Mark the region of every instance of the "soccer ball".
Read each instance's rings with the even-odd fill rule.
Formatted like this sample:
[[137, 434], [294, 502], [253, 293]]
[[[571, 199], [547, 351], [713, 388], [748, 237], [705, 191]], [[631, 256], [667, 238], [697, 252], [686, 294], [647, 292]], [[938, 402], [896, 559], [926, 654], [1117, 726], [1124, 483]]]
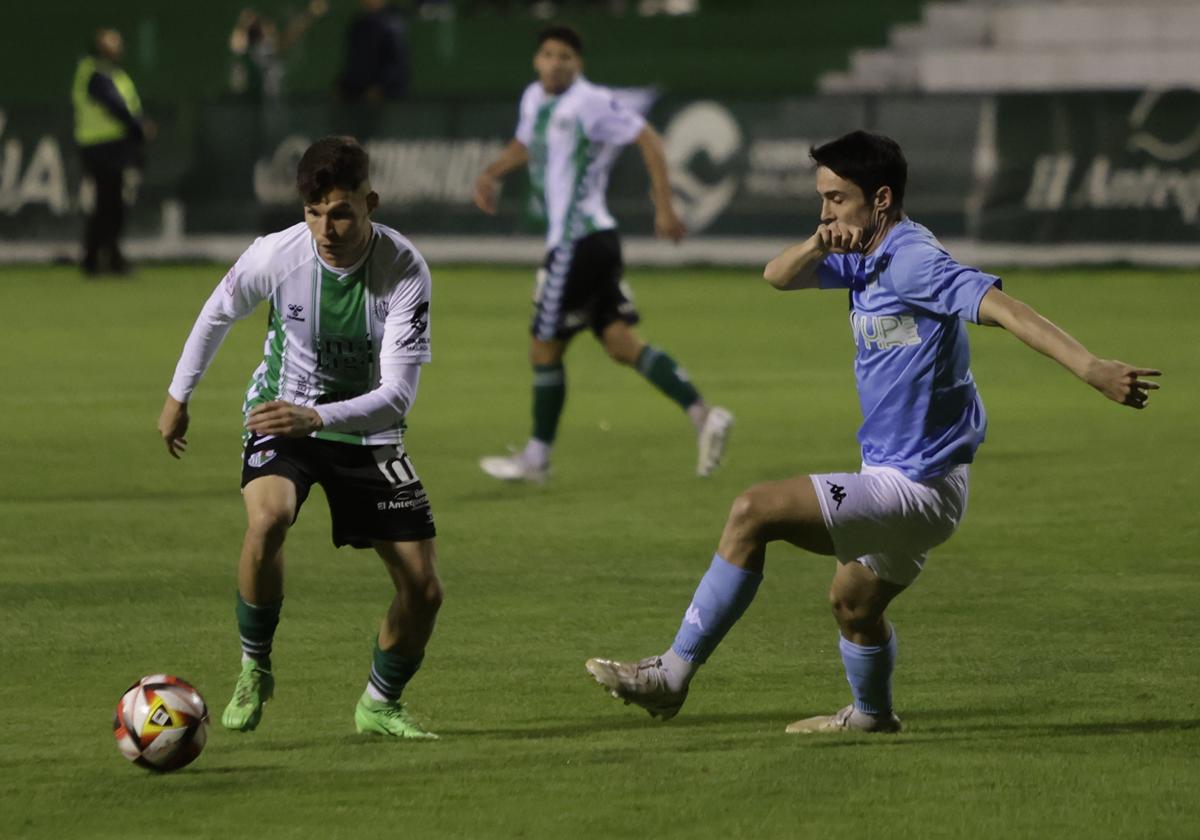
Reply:
[[144, 677], [133, 684], [120, 698], [113, 720], [114, 736], [123, 755], [133, 763], [155, 772], [166, 772], [182, 768], [198, 757], [206, 742], [208, 719], [207, 707], [201, 695], [189, 683], [175, 676], [159, 674]]

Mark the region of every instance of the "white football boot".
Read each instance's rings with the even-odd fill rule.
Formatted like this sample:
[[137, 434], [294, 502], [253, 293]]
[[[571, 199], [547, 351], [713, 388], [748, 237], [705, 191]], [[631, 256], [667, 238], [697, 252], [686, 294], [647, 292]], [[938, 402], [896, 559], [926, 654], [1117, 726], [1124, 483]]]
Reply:
[[588, 671], [614, 698], [623, 700], [626, 705], [634, 704], [643, 708], [653, 717], [669, 720], [679, 712], [689, 692], [686, 687], [680, 691], [671, 691], [667, 684], [666, 676], [660, 656], [652, 656], [634, 663], [625, 663], [599, 658], [588, 659], [585, 665]]
[[901, 720], [892, 712], [885, 715], [870, 715], [858, 710], [851, 704], [832, 715], [817, 716], [804, 719], [789, 724], [785, 731], [790, 734], [811, 734], [816, 733], [854, 731], [874, 733], [896, 733], [902, 730]]
[[709, 410], [705, 418], [698, 437], [698, 446], [697, 475], [703, 477], [710, 475], [720, 463], [728, 442], [729, 435], [734, 423], [734, 417], [731, 412], [721, 406], [713, 406]]
[[480, 468], [491, 477], [502, 481], [540, 483], [545, 482], [549, 474], [549, 465], [538, 466], [526, 459], [523, 453], [514, 453], [506, 456], [488, 456], [480, 459], [479, 464]]

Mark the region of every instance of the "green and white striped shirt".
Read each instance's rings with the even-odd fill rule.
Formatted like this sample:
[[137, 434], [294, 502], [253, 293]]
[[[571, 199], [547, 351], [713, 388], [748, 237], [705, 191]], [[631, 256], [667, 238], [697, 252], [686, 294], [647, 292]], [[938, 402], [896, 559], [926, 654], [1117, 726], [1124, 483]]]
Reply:
[[527, 86], [520, 103], [516, 139], [528, 148], [530, 180], [535, 196], [541, 198], [547, 223], [547, 246], [552, 247], [575, 240], [595, 231], [612, 229], [617, 225], [607, 207], [605, 194], [611, 169], [623, 146], [633, 142], [646, 125], [644, 118], [619, 101], [609, 89], [591, 83], [581, 76], [565, 91], [556, 96], [547, 93], [539, 81]]
[[418, 367], [430, 360], [429, 313], [431, 280], [427, 264], [408, 240], [390, 228], [375, 223], [371, 247], [356, 266], [336, 269], [321, 261], [306, 225], [302, 223], [255, 241], [236, 262], [205, 304], [187, 341], [168, 392], [176, 399], [187, 403], [233, 322], [250, 315], [260, 302], [269, 301], [268, 324], [263, 360], [252, 375], [244, 400], [244, 413], [259, 404], [277, 399], [317, 409], [325, 426], [315, 437], [364, 445], [401, 444], [405, 413], [415, 397]]

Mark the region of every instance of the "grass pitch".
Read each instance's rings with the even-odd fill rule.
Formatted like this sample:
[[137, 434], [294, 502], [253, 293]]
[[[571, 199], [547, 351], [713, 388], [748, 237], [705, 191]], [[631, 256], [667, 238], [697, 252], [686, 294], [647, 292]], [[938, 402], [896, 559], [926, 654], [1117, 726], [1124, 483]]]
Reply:
[[[0, 835], [39, 837], [691, 837], [1195, 837], [1200, 830], [1200, 679], [1196, 663], [1198, 583], [1197, 355], [1191, 323], [1200, 307], [1200, 274], [1120, 271], [1009, 272], [1006, 285], [1100, 353], [1164, 369], [1163, 389], [1142, 414], [1111, 404], [1001, 331], [972, 327], [974, 368], [992, 424], [974, 469], [967, 521], [891, 611], [902, 643], [894, 693], [908, 732], [896, 737], [785, 737], [789, 720], [839, 708], [848, 697], [824, 595], [834, 562], [775, 545], [757, 602], [696, 680], [684, 713], [666, 725], [608, 699], [582, 669], [588, 655], [637, 657], [664, 650], [715, 545], [730, 499], [754, 481], [857, 466], [857, 413], [844, 294], [774, 293], [751, 272], [632, 272], [647, 336], [682, 362], [710, 400], [729, 405], [739, 418], [727, 466], [709, 481], [694, 478], [691, 428], [675, 407], [583, 336], [568, 354], [569, 394], [552, 483], [542, 487], [497, 486], [476, 470], [476, 458], [523, 441], [528, 425], [528, 271], [434, 268], [433, 353], [411, 421], [409, 448], [434, 504], [447, 600], [423, 670], [406, 695], [416, 715], [444, 737], [438, 743], [389, 743], [353, 734], [352, 709], [366, 678], [373, 635], [391, 591], [373, 553], [331, 549], [323, 497], [315, 491], [288, 541], [288, 592], [274, 655], [279, 688], [256, 734], [228, 734], [217, 722], [238, 669], [234, 568], [243, 525], [238, 491], [240, 396], [261, 351], [265, 316], [237, 325], [192, 402], [191, 449], [182, 463], [169, 459], [153, 425], [189, 324], [224, 268], [146, 267], [132, 280], [85, 282], [71, 269], [4, 269], [0, 281], [6, 324], [0, 363], [0, 625], [5, 679], [0, 680]], [[207, 697], [213, 722], [207, 751], [187, 770], [158, 778], [126, 764], [108, 728], [118, 696], [136, 677], [161, 670], [191, 679]]]

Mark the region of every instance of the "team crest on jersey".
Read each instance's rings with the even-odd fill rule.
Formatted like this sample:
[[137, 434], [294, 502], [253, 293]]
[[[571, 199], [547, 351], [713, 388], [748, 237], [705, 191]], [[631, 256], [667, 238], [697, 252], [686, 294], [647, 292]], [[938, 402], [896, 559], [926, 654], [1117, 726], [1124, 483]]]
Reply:
[[247, 460], [249, 466], [256, 469], [260, 468], [273, 459], [277, 454], [275, 450], [267, 449], [269, 450], [261, 450], [251, 453]]
[[287, 304], [288, 313], [287, 318], [294, 321], [303, 322], [306, 320], [303, 316], [304, 306], [296, 304]]
[[877, 283], [881, 275], [888, 269], [891, 259], [891, 254], [882, 254], [874, 263], [869, 273], [866, 270], [866, 261], [860, 263], [850, 287], [855, 291], [861, 292], [868, 291], [868, 287]]
[[874, 267], [868, 279], [868, 283], [877, 281], [880, 275], [887, 270], [890, 264], [891, 254], [885, 253], [876, 260]]

